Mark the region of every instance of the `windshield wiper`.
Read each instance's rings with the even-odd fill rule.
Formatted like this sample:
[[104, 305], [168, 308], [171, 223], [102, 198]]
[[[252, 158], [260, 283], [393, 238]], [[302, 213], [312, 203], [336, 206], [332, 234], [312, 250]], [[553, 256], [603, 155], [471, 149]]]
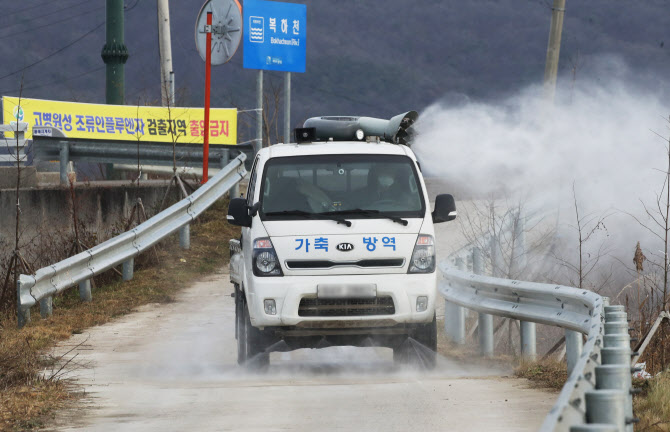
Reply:
[[318, 214], [331, 215], [346, 214], [351, 215], [375, 216], [389, 219], [404, 226], [408, 226], [408, 221], [399, 217], [390, 215], [383, 214], [379, 210], [365, 209], [352, 209], [348, 210], [344, 210], [328, 212], [320, 213]]
[[271, 212], [265, 213], [266, 216], [302, 216], [308, 219], [320, 219], [319, 215], [320, 216], [324, 216], [328, 219], [335, 221], [339, 224], [343, 224], [349, 227], [353, 224], [351, 222], [343, 218], [331, 214], [327, 214], [330, 212], [322, 213], [313, 213], [295, 209], [296, 210], [287, 210]]

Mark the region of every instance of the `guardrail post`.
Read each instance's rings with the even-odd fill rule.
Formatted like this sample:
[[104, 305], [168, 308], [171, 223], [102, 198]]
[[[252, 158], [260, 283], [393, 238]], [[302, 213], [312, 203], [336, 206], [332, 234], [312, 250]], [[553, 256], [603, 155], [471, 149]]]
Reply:
[[[445, 300], [445, 332], [449, 338], [453, 343], [461, 345], [465, 343], [465, 321], [464, 308], [455, 304]], [[456, 258], [455, 263], [456, 267], [460, 270], [464, 270], [465, 263], [462, 258]]]
[[465, 326], [464, 324], [465, 320], [463, 308], [455, 304], [449, 302], [445, 300], [445, 332], [449, 338], [453, 343], [461, 345], [465, 343]]
[[220, 169], [224, 169], [229, 162], [230, 160], [229, 155], [229, 151], [228, 149], [224, 149], [223, 151], [222, 149], [222, 153], [220, 161]]
[[122, 277], [123, 281], [128, 281], [132, 279], [133, 278], [134, 266], [134, 258], [129, 258], [127, 261], [123, 262], [122, 267]]
[[607, 306], [605, 309], [605, 334], [603, 338], [604, 342], [603, 344], [605, 348], [617, 347], [630, 349], [630, 336], [628, 332], [628, 324], [626, 312], [622, 312], [623, 306], [619, 307], [615, 306]]
[[536, 359], [536, 328], [535, 323], [531, 322], [520, 321], [521, 356], [533, 361]]
[[622, 390], [626, 393], [625, 410], [626, 431], [633, 432], [632, 383], [630, 363], [631, 353], [627, 313], [622, 305], [605, 307], [604, 339], [606, 348], [601, 349], [602, 365], [596, 367], [596, 389], [603, 389]]
[[604, 306], [604, 313], [617, 312], [625, 312], [625, 306], [623, 305], [611, 305], [607, 304], [609, 305]]
[[480, 354], [484, 356], [492, 356], [494, 351], [493, 330], [493, 319], [492, 315], [479, 313], [478, 318], [478, 322], [479, 342]]
[[60, 185], [67, 185], [68, 181], [67, 170], [69, 162], [69, 142], [60, 142], [60, 154], [59, 158], [60, 168]]
[[624, 392], [626, 396], [625, 409], [625, 414], [626, 430], [632, 432], [633, 430], [632, 418], [633, 420], [631, 370], [629, 365], [624, 364], [622, 365], [606, 365], [596, 366], [595, 370], [596, 374], [596, 389], [601, 390], [620, 390]]
[[630, 348], [630, 338], [628, 334], [607, 334], [603, 336], [604, 341], [603, 345], [607, 348], [612, 347], [619, 347]]
[[43, 319], [45, 319], [52, 315], [53, 311], [52, 296], [42, 298], [39, 303], [40, 305], [40, 314]]
[[[229, 190], [229, 199], [236, 198], [240, 196], [240, 191], [239, 182], [236, 182], [234, 186]], [[224, 154], [221, 159], [221, 168], [223, 169], [230, 162], [229, 151], [228, 149], [224, 149]]]
[[631, 352], [630, 348], [601, 348], [602, 365], [615, 364], [629, 364], [629, 360], [631, 356]]
[[587, 423], [608, 424], [615, 425], [619, 431], [624, 431], [626, 422], [625, 416], [626, 392], [619, 390], [595, 390], [585, 392], [586, 410], [586, 417]]
[[181, 249], [185, 249], [186, 250], [190, 249], [190, 225], [186, 224], [188, 225], [185, 225], [179, 229], [179, 244]]
[[20, 278], [17, 282], [17, 320], [18, 328], [24, 327], [30, 320], [30, 308], [22, 309], [21, 302], [21, 282]]
[[[479, 342], [480, 354], [484, 356], [492, 356], [494, 351], [493, 328], [493, 316], [489, 314], [478, 313], [478, 324]], [[481, 249], [477, 247], [473, 248], [472, 257], [473, 273], [479, 275], [484, 275], [484, 266], [483, 255]]]
[[578, 332], [570, 330], [565, 330], [566, 355], [567, 363], [567, 372], [569, 377], [571, 375], [578, 360], [582, 354], [583, 343], [582, 334]]
[[80, 300], [86, 302], [91, 302], [92, 300], [91, 286], [90, 279], [85, 280], [79, 283], [79, 288]]
[[[519, 209], [514, 220], [514, 241], [512, 257], [510, 265], [510, 275], [514, 278], [519, 278], [526, 265], [525, 235], [524, 224], [524, 217]], [[536, 324], [532, 322], [528, 322], [520, 321], [520, 334], [521, 356], [532, 361], [536, 359]]]

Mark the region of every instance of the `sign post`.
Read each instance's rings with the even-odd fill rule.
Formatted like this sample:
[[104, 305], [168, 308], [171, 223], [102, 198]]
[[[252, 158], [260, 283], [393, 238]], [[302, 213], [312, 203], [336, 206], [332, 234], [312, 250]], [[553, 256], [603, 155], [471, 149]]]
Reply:
[[207, 182], [208, 178], [208, 165], [209, 143], [210, 92], [211, 84], [211, 53], [212, 31], [212, 12], [207, 12], [207, 26], [205, 27], [206, 37], [206, 63], [205, 86], [204, 127], [203, 167], [203, 175], [201, 183], [203, 184]]
[[223, 64], [229, 61], [235, 53], [241, 40], [242, 20], [241, 6], [237, 0], [207, 0], [201, 9], [196, 21], [195, 38], [199, 54], [206, 64], [205, 87], [203, 162], [203, 173], [202, 184], [206, 183], [208, 179], [208, 158], [210, 131], [210, 115], [211, 66]]
[[290, 122], [291, 92], [291, 72], [285, 72], [284, 83], [285, 104], [284, 111], [284, 143], [290, 143]]
[[[244, 41], [244, 67], [250, 69], [259, 69], [259, 80], [263, 69], [285, 72], [284, 89], [285, 96], [284, 107], [284, 142], [290, 142], [290, 72], [297, 72], [304, 73], [306, 68], [306, 5], [262, 0], [245, 0], [244, 21], [248, 27]], [[258, 115], [258, 131], [262, 130], [262, 116]], [[258, 93], [257, 97], [260, 102], [258, 108], [262, 110], [262, 94]], [[257, 86], [258, 92], [262, 92], [262, 82]]]

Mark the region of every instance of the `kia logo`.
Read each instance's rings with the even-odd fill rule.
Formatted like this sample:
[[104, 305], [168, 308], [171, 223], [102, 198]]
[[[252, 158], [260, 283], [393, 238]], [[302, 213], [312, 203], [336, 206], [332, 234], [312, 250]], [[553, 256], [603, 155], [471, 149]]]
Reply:
[[336, 246], [337, 250], [342, 251], [350, 251], [354, 249], [354, 248], [353, 244], [349, 243], [341, 243]]

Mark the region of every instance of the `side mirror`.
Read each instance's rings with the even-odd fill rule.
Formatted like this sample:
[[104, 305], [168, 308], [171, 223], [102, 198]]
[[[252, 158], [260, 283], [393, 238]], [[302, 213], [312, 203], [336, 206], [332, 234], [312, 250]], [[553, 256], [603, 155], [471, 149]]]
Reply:
[[228, 222], [234, 225], [246, 227], [251, 227], [251, 222], [252, 218], [249, 214], [249, 210], [247, 204], [246, 198], [232, 198], [229, 205], [227, 218]]
[[449, 194], [441, 194], [436, 197], [434, 210], [432, 213], [432, 218], [434, 223], [438, 223], [450, 221], [456, 219], [457, 213], [455, 203], [453, 196]]

